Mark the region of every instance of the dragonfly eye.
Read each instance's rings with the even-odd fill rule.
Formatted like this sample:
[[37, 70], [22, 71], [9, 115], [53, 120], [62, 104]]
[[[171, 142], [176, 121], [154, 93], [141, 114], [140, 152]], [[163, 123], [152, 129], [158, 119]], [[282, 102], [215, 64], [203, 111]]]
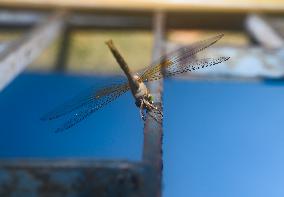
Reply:
[[148, 100], [153, 103], [154, 101], [154, 97], [150, 94], [148, 94]]

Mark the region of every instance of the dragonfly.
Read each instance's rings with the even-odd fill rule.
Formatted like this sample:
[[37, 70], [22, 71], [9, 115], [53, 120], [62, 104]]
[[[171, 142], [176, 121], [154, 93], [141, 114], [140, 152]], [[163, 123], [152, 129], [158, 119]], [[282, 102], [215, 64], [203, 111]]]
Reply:
[[228, 60], [230, 57], [207, 58], [197, 59], [195, 58], [197, 53], [209, 47], [222, 38], [225, 34], [220, 34], [202, 41], [196, 42], [190, 45], [183, 46], [167, 54], [162, 56], [140, 72], [133, 74], [124, 60], [115, 47], [112, 41], [105, 42], [120, 65], [123, 64], [121, 67], [124, 72], [126, 77], [122, 81], [113, 83], [107, 86], [99, 88], [91, 88], [60, 105], [42, 116], [41, 120], [53, 120], [71, 114], [70, 118], [55, 130], [58, 132], [64, 131], [76, 125], [80, 122], [88, 117], [92, 114], [118, 98], [122, 95], [130, 90], [135, 101], [136, 106], [139, 108], [141, 119], [145, 121], [148, 114], [157, 122], [161, 123], [163, 116], [160, 103], [153, 100], [155, 100], [151, 94], [148, 87], [149, 83], [163, 78], [167, 78], [187, 72], [192, 72], [207, 67], [215, 65]]

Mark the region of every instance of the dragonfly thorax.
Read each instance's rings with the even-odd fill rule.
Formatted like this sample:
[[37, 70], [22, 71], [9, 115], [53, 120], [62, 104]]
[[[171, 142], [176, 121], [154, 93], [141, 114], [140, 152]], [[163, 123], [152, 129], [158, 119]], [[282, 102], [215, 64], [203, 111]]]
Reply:
[[145, 100], [149, 101], [147, 102], [152, 102], [152, 97], [149, 93], [148, 89], [144, 83], [140, 80], [139, 76], [135, 75], [132, 77], [137, 81], [139, 85], [138, 89], [134, 90], [132, 90], [132, 93], [135, 99], [135, 102], [138, 107], [142, 106], [141, 105], [141, 101], [142, 102]]
[[134, 95], [135, 99], [143, 98], [143, 97], [147, 96], [148, 92], [148, 90], [146, 86], [143, 82], [141, 82], [139, 83], [139, 87], [135, 92], [134, 90]]

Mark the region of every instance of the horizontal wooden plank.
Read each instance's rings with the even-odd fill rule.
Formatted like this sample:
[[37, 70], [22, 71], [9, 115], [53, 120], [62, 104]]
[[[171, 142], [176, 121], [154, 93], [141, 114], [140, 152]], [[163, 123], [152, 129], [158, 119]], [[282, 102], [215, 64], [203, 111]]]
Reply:
[[33, 25], [37, 23], [44, 18], [48, 16], [48, 13], [43, 12], [39, 11], [15, 10], [11, 10], [1, 9], [0, 12], [0, 25], [3, 26], [17, 25], [18, 26], [27, 26]]
[[[91, 12], [72, 12], [68, 21], [69, 27], [83, 29], [101, 29], [99, 28], [108, 29], [130, 29], [145, 29], [150, 30], [152, 25], [152, 13], [148, 12], [126, 11], [102, 11]], [[164, 14], [167, 16], [166, 25], [167, 29], [182, 29], [186, 28], [195, 29], [205, 29], [218, 30], [222, 29], [231, 30], [239, 30], [243, 29], [243, 23], [247, 14], [239, 13], [226, 13], [186, 12], [176, 12]], [[48, 14], [45, 12], [41, 13], [37, 11], [4, 10], [0, 10], [0, 30], [5, 31], [13, 29], [19, 29], [28, 28], [44, 18]]]
[[84, 0], [79, 1], [77, 0], [48, 0], [50, 1], [42, 0], [0, 0], [0, 6], [4, 6], [22, 8], [33, 8], [50, 9], [57, 8], [80, 9], [100, 9], [133, 10], [147, 10], [151, 11], [155, 10], [174, 11], [188, 11], [195, 12], [193, 11], [233, 12], [255, 12], [253, 11], [262, 12], [284, 12], [284, 2], [281, 0], [265, 0], [261, 1], [255, 0], [241, 0], [237, 1], [233, 0], [203, 0], [199, 1], [193, 0], [164, 0], [160, 1], [156, 0], [152, 1], [152, 0], [98, 0], [94, 1]]

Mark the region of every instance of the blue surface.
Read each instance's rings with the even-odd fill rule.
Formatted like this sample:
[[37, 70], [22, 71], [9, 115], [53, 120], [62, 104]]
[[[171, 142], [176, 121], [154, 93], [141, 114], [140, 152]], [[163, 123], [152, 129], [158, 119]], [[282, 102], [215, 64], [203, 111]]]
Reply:
[[65, 119], [44, 122], [40, 120], [41, 116], [63, 102], [71, 98], [85, 89], [96, 84], [101, 84], [109, 80], [109, 78], [96, 78], [89, 76], [73, 76], [38, 74], [22, 74], [0, 94], [0, 109], [1, 113], [0, 136], [0, 157], [94, 157], [102, 159], [121, 159], [140, 160], [142, 152], [143, 133], [138, 131], [142, 131], [143, 125], [133, 99], [129, 93], [122, 96], [114, 102], [109, 104], [102, 110], [98, 111], [85, 120], [65, 132], [59, 133], [54, 133], [54, 131], [60, 124], [64, 123]]
[[168, 81], [165, 86], [165, 111], [164, 158], [165, 162], [164, 177], [164, 197], [180, 196], [209, 197], [269, 197], [284, 197], [284, 123], [283, 119], [284, 109], [284, 84], [256, 84], [234, 83], [197, 83]]
[[[240, 197], [263, 196], [284, 197], [284, 124], [283, 120], [284, 104], [284, 84], [275, 82], [268, 84], [225, 83], [197, 82], [167, 80], [165, 84], [164, 106], [165, 112], [164, 135], [164, 197], [176, 196], [213, 197]], [[26, 73], [17, 78], [11, 85], [0, 94], [0, 132], [0, 157], [92, 157], [112, 159], [123, 158], [134, 160], [140, 160], [141, 154], [143, 137], [142, 132], [143, 125], [139, 118], [139, 114], [129, 93], [123, 96], [67, 132], [57, 134], [52, 132], [61, 122], [59, 121], [48, 123], [39, 121], [41, 115], [85, 88], [97, 83], [110, 80], [96, 77], [68, 76]]]

